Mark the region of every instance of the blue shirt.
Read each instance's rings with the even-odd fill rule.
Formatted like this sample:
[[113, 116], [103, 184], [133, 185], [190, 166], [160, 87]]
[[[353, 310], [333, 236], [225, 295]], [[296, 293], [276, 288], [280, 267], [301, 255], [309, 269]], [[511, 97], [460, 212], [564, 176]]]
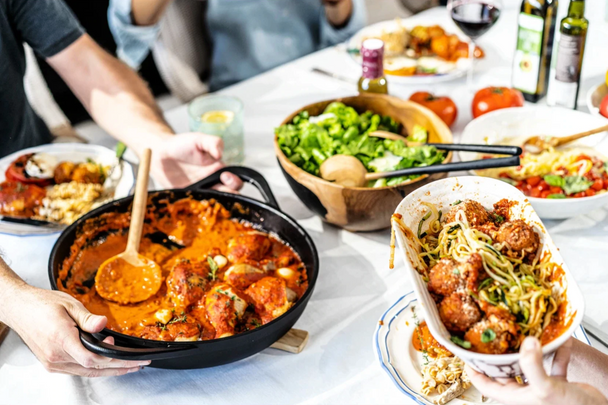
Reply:
[[[211, 67], [210, 89], [215, 90], [245, 79], [325, 47], [345, 41], [365, 25], [366, 14], [363, 0], [353, 0], [353, 12], [346, 26], [336, 30], [327, 20], [321, 0], [207, 0], [207, 22], [213, 48]], [[147, 55], [158, 34], [159, 26], [144, 27], [134, 26], [131, 20], [131, 0], [111, 0], [108, 15], [109, 24], [118, 46], [118, 56], [132, 67], [137, 67]]]

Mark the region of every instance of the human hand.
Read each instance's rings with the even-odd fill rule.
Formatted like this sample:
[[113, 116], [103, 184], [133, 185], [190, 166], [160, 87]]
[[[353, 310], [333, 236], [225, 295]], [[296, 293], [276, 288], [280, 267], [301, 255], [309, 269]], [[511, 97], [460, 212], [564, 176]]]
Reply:
[[[192, 184], [210, 175], [225, 165], [220, 161], [223, 151], [223, 142], [221, 138], [214, 136], [198, 133], [185, 133], [167, 138], [152, 148], [152, 156], [151, 171], [153, 176], [163, 187], [174, 188], [182, 188]], [[243, 183], [236, 175], [226, 172], [221, 175], [221, 185], [216, 185], [214, 189], [233, 193], [239, 190]]]
[[336, 28], [340, 28], [346, 25], [352, 13], [353, 5], [352, 0], [321, 0], [323, 5], [325, 6], [325, 12], [327, 20]]
[[521, 385], [512, 379], [500, 379], [494, 380], [466, 366], [466, 372], [472, 382], [481, 393], [506, 405], [607, 405], [608, 401], [597, 389], [587, 384], [577, 383], [569, 383], [566, 377], [572, 346], [572, 338], [556, 351], [550, 376], [547, 375], [543, 367], [543, 358], [539, 340], [532, 337], [527, 337], [522, 344], [520, 351], [521, 356], [520, 361], [521, 368], [528, 380], [528, 385]]
[[[77, 325], [83, 330], [92, 333], [100, 332], [107, 323], [106, 317], [90, 314], [79, 301], [62, 292], [45, 290], [25, 285], [11, 291], [6, 302], [11, 302], [2, 309], [7, 325], [16, 332], [48, 371], [88, 377], [115, 376], [122, 375], [140, 370], [144, 366], [150, 364], [150, 361], [126, 361], [102, 357], [87, 350], [80, 341]], [[107, 337], [104, 342], [114, 344], [114, 337]]]

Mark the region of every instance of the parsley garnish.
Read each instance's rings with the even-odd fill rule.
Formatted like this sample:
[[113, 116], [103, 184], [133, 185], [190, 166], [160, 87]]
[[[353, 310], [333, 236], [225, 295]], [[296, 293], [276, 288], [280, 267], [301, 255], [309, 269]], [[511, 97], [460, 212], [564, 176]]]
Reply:
[[251, 323], [256, 327], [259, 327], [263, 325], [256, 319], [252, 319]]
[[457, 336], [451, 336], [451, 338], [450, 338], [452, 342], [466, 349], [470, 349], [471, 347], [471, 343], [468, 341], [464, 340]]
[[453, 274], [458, 275], [460, 275], [460, 272], [458, 268], [456, 268], [453, 270]]
[[484, 330], [481, 336], [481, 341], [484, 343], [488, 343], [492, 341], [496, 338], [496, 333], [490, 328], [488, 328]]
[[463, 202], [461, 201], [463, 200], [458, 200], [454, 202], [451, 204], [451, 206], [455, 206]]
[[208, 256], [207, 259], [211, 271], [208, 276], [211, 281], [213, 281], [217, 279], [217, 274], [218, 266], [214, 259], [210, 256]]

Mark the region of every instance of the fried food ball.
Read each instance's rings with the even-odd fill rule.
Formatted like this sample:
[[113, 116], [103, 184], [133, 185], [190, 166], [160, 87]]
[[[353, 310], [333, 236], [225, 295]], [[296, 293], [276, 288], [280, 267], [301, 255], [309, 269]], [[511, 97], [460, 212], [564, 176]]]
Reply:
[[510, 219], [510, 208], [516, 203], [507, 199], [502, 199], [493, 205], [495, 217], [498, 216], [502, 217], [505, 221], [509, 221]]
[[488, 274], [486, 272], [483, 267], [483, 260], [480, 254], [474, 252], [467, 260], [467, 262], [459, 266], [461, 275], [466, 281], [466, 286], [468, 291], [477, 293], [479, 284], [485, 279], [488, 278]]
[[77, 165], [72, 174], [72, 181], [75, 181], [79, 183], [90, 184], [103, 184], [105, 180], [105, 174], [100, 166], [92, 163], [84, 163]]
[[477, 305], [469, 295], [460, 293], [454, 293], [443, 299], [439, 305], [439, 314], [443, 323], [450, 332], [459, 333], [465, 332], [481, 319], [481, 313]]
[[67, 183], [72, 181], [72, 173], [76, 167], [75, 163], [69, 161], [65, 161], [58, 164], [54, 171], [54, 180], [56, 184]]
[[478, 202], [471, 200], [466, 200], [466, 201], [458, 203], [450, 208], [450, 210], [443, 217], [443, 222], [447, 224], [456, 221], [456, 215], [459, 211], [463, 211], [470, 226], [473, 227], [481, 226], [489, 221], [489, 214], [485, 208]]
[[494, 240], [496, 239], [496, 235], [499, 229], [497, 225], [493, 222], [488, 222], [484, 224], [476, 227], [474, 228], [477, 229], [477, 230], [489, 236]]
[[481, 321], [472, 326], [465, 334], [465, 339], [471, 343], [471, 350], [479, 353], [492, 354], [504, 354], [514, 350], [518, 343], [518, 337], [519, 328], [515, 322], [511, 320], [506, 320], [492, 314]]
[[496, 241], [500, 243], [505, 243], [506, 246], [502, 249], [502, 253], [512, 258], [523, 258], [530, 263], [533, 260], [538, 250], [540, 243], [539, 235], [534, 231], [532, 227], [520, 219], [508, 222], [501, 225], [496, 235]]
[[187, 260], [182, 260], [175, 265], [171, 270], [166, 281], [168, 294], [177, 306], [183, 308], [190, 306], [202, 298], [204, 294], [208, 282], [207, 277], [209, 272], [207, 263]]
[[250, 232], [243, 235], [235, 237], [229, 241], [227, 256], [230, 262], [235, 263], [241, 263], [247, 261], [259, 261], [265, 257], [272, 247], [272, 243], [266, 234], [258, 232]]
[[448, 296], [455, 292], [465, 284], [459, 274], [460, 270], [458, 269], [456, 261], [450, 258], [443, 258], [429, 271], [429, 281], [427, 287], [430, 292], [442, 296]]

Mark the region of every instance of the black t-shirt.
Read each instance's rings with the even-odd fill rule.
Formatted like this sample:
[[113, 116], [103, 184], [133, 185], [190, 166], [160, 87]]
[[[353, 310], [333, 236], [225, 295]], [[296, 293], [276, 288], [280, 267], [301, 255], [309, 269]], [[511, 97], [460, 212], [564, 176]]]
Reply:
[[51, 135], [44, 123], [35, 113], [27, 100], [23, 82], [26, 66], [23, 42], [27, 43], [37, 53], [45, 58], [51, 57], [64, 49], [80, 37], [84, 31], [68, 7], [60, 0], [0, 0], [0, 157], [21, 149], [51, 142]]

